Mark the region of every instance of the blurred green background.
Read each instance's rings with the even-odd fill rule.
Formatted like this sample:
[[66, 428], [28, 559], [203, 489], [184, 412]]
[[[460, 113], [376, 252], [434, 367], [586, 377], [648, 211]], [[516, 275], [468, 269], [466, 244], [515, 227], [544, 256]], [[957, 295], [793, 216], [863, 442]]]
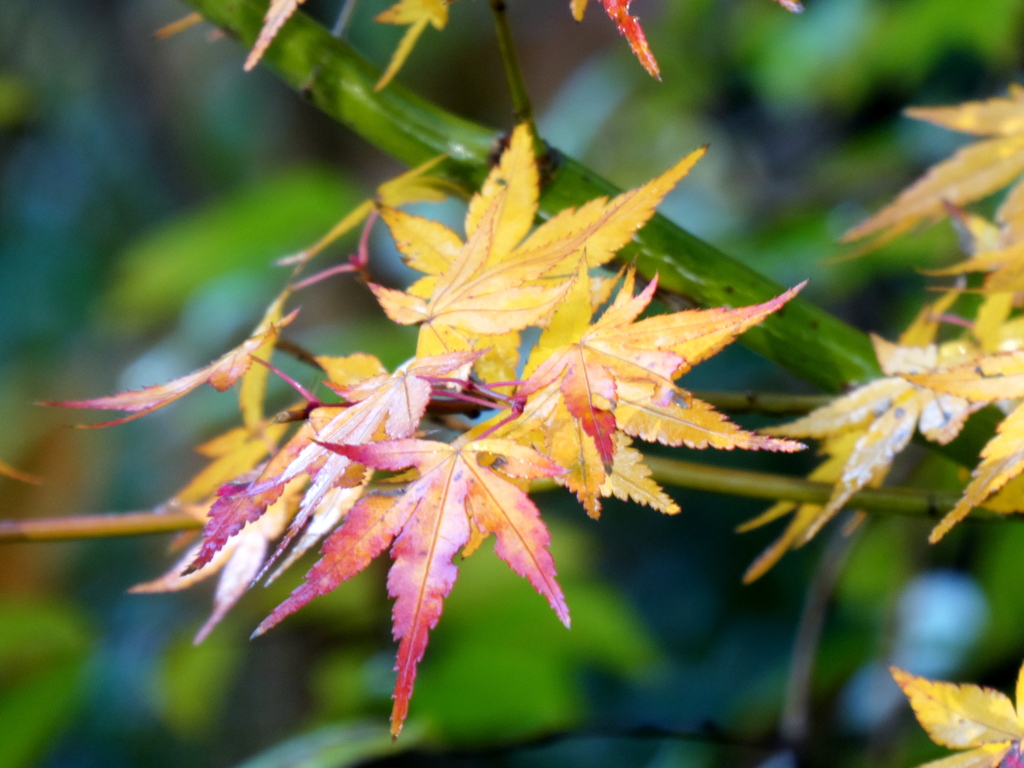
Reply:
[[[383, 765], [796, 767], [798, 758], [778, 738], [794, 639], [809, 589], [830, 598], [813, 670], [804, 765], [907, 767], [945, 754], [925, 738], [884, 670], [892, 662], [922, 674], [1010, 687], [1024, 650], [1024, 593], [1019, 578], [1024, 526], [965, 524], [934, 549], [924, 543], [928, 522], [878, 518], [844, 546], [830, 530], [749, 588], [739, 584], [744, 569], [777, 532], [732, 533], [736, 525], [764, 508], [758, 503], [678, 490], [683, 513], [675, 518], [612, 502], [596, 523], [562, 493], [539, 497], [575, 623], [567, 633], [528, 586], [486, 551], [467, 561], [421, 669], [407, 732], [395, 746], [385, 735], [394, 656], [382, 562], [253, 643], [247, 635], [299, 580], [308, 560], [268, 590], [254, 589], [201, 647], [190, 640], [209, 612], [211, 585], [174, 595], [126, 595], [125, 589], [168, 568], [167, 537], [68, 544], [4, 545], [0, 551], [0, 768], [119, 768]], [[191, 448], [234, 423], [235, 398], [204, 390], [146, 419], [107, 430], [72, 431], [77, 414], [38, 408], [34, 401], [94, 396], [171, 379], [214, 359], [249, 330], [285, 277], [270, 261], [309, 244], [400, 167], [311, 108], [265, 71], [242, 74], [243, 50], [203, 25], [163, 41], [152, 33], [190, 10], [174, 0], [4, 0], [0, 13], [0, 458], [46, 479], [35, 487], [0, 477], [0, 518], [151, 509], [179, 489], [202, 464]], [[665, 81], [648, 79], [597, 4], [577, 26], [563, 3], [516, 0], [508, 8], [544, 137], [624, 187], [640, 184], [701, 143], [710, 154], [661, 207], [672, 219], [783, 283], [812, 279], [805, 294], [854, 324], [893, 338], [926, 297], [919, 269], [953, 261], [957, 244], [948, 226], [939, 226], [856, 260], [841, 260], [836, 238], [964, 139], [899, 116], [902, 107], [997, 95], [1020, 76], [1023, 9], [1015, 0], [809, 0], [806, 14], [793, 17], [768, 0], [635, 0]], [[512, 120], [486, 2], [454, 4], [449, 30], [427, 32], [399, 79], [464, 116], [509, 129]], [[367, 294], [351, 281], [335, 278], [304, 292], [292, 337], [323, 355], [369, 350], [393, 366], [412, 354], [414, 338], [387, 326]], [[800, 384], [737, 345], [683, 380], [693, 389], [803, 391]], [[349, 38], [374, 62], [385, 63], [402, 31], [371, 23], [384, 2], [359, 0]], [[807, 472], [815, 458], [680, 452], [681, 458], [796, 474]], [[898, 467], [895, 482], [954, 486], [957, 469], [919, 450]], [[404, 280], [382, 237], [372, 246], [381, 280]], [[305, 9], [329, 25], [339, 4], [310, 0]], [[453, 203], [428, 209], [457, 223], [461, 207]], [[337, 245], [326, 258], [342, 260], [354, 245]]]

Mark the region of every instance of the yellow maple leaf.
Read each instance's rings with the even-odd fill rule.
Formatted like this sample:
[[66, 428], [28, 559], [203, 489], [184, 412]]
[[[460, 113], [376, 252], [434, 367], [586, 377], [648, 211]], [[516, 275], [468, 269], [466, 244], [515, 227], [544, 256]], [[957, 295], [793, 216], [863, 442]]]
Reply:
[[545, 325], [582, 258], [588, 268], [606, 264], [652, 216], [658, 204], [704, 153], [701, 148], [649, 183], [611, 199], [598, 198], [576, 209], [566, 209], [532, 232], [539, 194], [539, 178], [532, 131], [524, 124], [514, 130], [508, 146], [478, 194], [471, 199], [466, 218], [466, 241], [441, 224], [382, 207], [382, 215], [407, 263], [427, 275], [405, 292], [377, 286], [370, 286], [390, 319], [400, 324], [420, 324], [417, 356], [433, 355], [456, 350], [493, 350], [480, 358], [474, 370], [487, 382], [509, 379], [518, 362], [512, 352], [518, 345], [519, 331], [530, 325]]
[[[1018, 405], [1000, 424], [995, 435], [981, 451], [981, 461], [972, 473], [972, 479], [957, 504], [932, 531], [929, 540], [933, 543], [937, 542], [972, 510], [1024, 471], [1024, 407]], [[971, 401], [979, 406], [1000, 400], [1024, 397], [1024, 351], [1016, 351], [989, 355], [945, 371], [927, 374], [906, 375], [909, 381]], [[1000, 511], [1008, 509], [1005, 501], [1000, 505]]]
[[810, 479], [834, 483], [830, 499], [823, 505], [781, 502], [739, 528], [743, 531], [751, 530], [792, 512], [793, 517], [781, 536], [749, 568], [744, 578], [748, 583], [764, 574], [787, 550], [807, 543], [861, 488], [878, 486], [883, 482], [896, 456], [907, 446], [917, 429], [931, 441], [945, 445], [958, 435], [968, 416], [982, 405], [947, 391], [936, 391], [914, 375], [938, 370], [963, 356], [965, 348], [961, 342], [951, 342], [940, 347], [931, 343], [939, 325], [936, 319], [957, 296], [951, 292], [923, 310], [895, 345], [872, 334], [876, 354], [885, 376], [868, 383], [793, 422], [763, 430], [777, 436], [823, 439], [823, 453], [831, 457], [811, 474]]
[[1017, 708], [1004, 693], [989, 688], [971, 684], [961, 685], [918, 677], [896, 667], [890, 667], [891, 674], [909, 700], [916, 717], [931, 739], [949, 749], [970, 750], [926, 765], [935, 768], [995, 768], [1002, 765], [1012, 768], [1022, 765], [1021, 741], [1024, 736], [1024, 722], [1019, 711], [1024, 695], [1024, 666], [1017, 679]]
[[[880, 232], [883, 241], [902, 233], [919, 223], [939, 220], [947, 214], [947, 204], [962, 205], [981, 199], [1015, 181], [1024, 171], [1024, 88], [1012, 84], [1008, 96], [944, 107], [907, 109], [906, 115], [952, 129], [986, 138], [957, 151], [948, 159], [931, 168], [927, 173], [902, 192], [892, 203], [846, 233], [842, 239], [848, 243]], [[1024, 228], [1024, 187], [1018, 182], [1010, 191], [997, 213], [997, 221], [1018, 233]]]

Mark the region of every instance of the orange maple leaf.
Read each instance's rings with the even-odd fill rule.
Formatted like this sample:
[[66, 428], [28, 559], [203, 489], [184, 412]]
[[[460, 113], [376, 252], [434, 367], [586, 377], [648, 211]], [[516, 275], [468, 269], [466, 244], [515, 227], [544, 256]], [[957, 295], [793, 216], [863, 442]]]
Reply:
[[[630, 15], [629, 11], [632, 0], [600, 0], [608, 16], [616, 25], [618, 30], [628, 41], [632, 50], [640, 62], [650, 75], [660, 80], [660, 69], [647, 41], [638, 19]], [[583, 20], [588, 0], [570, 0], [570, 9], [577, 22]], [[790, 12], [799, 13], [804, 10], [800, 0], [775, 0]]]
[[[591, 291], [585, 262], [581, 262], [573, 286], [534, 348], [525, 370], [526, 381], [515, 395], [526, 402], [518, 422], [504, 428], [508, 435], [521, 428], [527, 433], [540, 431], [545, 445], [536, 445], [569, 470], [564, 482], [579, 496], [592, 516], [600, 511], [599, 497], [615, 493], [615, 458], [619, 444], [618, 433], [675, 446], [759, 449], [792, 451], [802, 449], [802, 444], [747, 433], [676, 385], [674, 380], [791, 299], [799, 287], [761, 305], [732, 309], [691, 310], [636, 320], [652, 299], [657, 287], [656, 279], [634, 297], [635, 273], [630, 267], [613, 302], [593, 324]], [[652, 481], [644, 482], [652, 493], [661, 492]]]
[[891, 674], [908, 698], [918, 720], [933, 741], [950, 749], [969, 750], [923, 766], [941, 766], [945, 768], [1019, 768], [1024, 765], [1024, 756], [1021, 743], [1024, 738], [1024, 719], [1021, 708], [1024, 698], [1024, 668], [1019, 672], [1017, 684], [1017, 707], [1001, 692], [983, 686], [933, 681], [910, 674], [896, 667], [890, 667]]
[[399, 735], [407, 713], [418, 664], [426, 649], [429, 632], [440, 618], [444, 600], [454, 584], [458, 569], [451, 561], [459, 549], [469, 545], [473, 530], [496, 536], [495, 552], [544, 596], [565, 626], [569, 625], [568, 607], [556, 579], [554, 563], [548, 551], [549, 535], [530, 497], [502, 475], [524, 478], [550, 477], [565, 470], [531, 449], [507, 440], [477, 440], [458, 445], [411, 439], [357, 445], [326, 445], [354, 462], [390, 471], [415, 467], [420, 474], [399, 498], [377, 495], [364, 499], [349, 513], [341, 527], [324, 543], [323, 557], [307, 575], [306, 581], [255, 630], [257, 636], [319, 595], [323, 595], [363, 569], [394, 541], [391, 554], [395, 562], [388, 577], [389, 594], [396, 599], [393, 611], [395, 640], [400, 640], [392, 722], [392, 735]]

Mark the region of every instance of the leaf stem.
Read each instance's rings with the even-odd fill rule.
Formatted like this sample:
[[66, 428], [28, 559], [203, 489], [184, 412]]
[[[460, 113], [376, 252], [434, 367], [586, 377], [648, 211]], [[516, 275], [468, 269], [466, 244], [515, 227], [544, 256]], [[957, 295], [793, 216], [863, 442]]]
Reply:
[[513, 104], [515, 123], [528, 123], [533, 136], [537, 136], [531, 104], [516, 51], [508, 19], [506, 0], [489, 0], [494, 18], [498, 45]]

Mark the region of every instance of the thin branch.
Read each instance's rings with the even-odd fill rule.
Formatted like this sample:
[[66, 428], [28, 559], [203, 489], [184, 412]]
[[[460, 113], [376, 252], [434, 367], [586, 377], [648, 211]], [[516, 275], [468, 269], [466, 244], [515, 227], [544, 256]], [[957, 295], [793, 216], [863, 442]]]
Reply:
[[810, 719], [812, 675], [827, 611], [856, 535], [850, 534], [841, 525], [833, 531], [826, 547], [822, 553], [808, 590], [793, 646], [780, 729], [780, 734], [784, 742], [798, 754], [802, 753], [809, 733]]
[[344, 39], [350, 21], [356, 6], [358, 0], [343, 0], [339, 13], [330, 33], [338, 39]]
[[0, 520], [0, 543], [56, 541], [167, 533], [199, 528], [203, 524], [189, 515], [182, 512], [157, 513], [151, 512], [123, 513], [15, 520]]
[[[789, 476], [724, 468], [651, 456], [646, 456], [645, 461], [652, 470], [654, 479], [665, 485], [746, 497], [770, 500], [785, 500], [823, 504], [827, 502], [833, 491], [833, 485]], [[902, 487], [890, 487], [875, 489], [863, 489], [852, 496], [846, 506], [878, 514], [917, 517], [939, 518], [954, 507], [960, 494]], [[984, 508], [975, 508], [968, 519], [1003, 520], [1024, 518], [1014, 515], [1000, 514]]]
[[735, 414], [740, 413], [752, 413], [772, 415], [803, 415], [831, 402], [834, 398], [828, 395], [797, 395], [777, 393], [706, 391], [692, 391], [693, 395], [720, 410]]
[[[832, 485], [789, 476], [724, 468], [651, 456], [644, 458], [652, 470], [654, 479], [665, 485], [765, 500], [789, 500], [824, 504], [832, 494]], [[120, 514], [0, 521], [0, 542], [56, 540], [171, 532], [201, 527], [200, 523], [188, 515], [176, 513], [128, 513]], [[947, 492], [934, 492], [924, 489], [893, 487], [861, 490], [852, 496], [847, 506], [876, 514], [918, 517], [939, 518], [954, 507], [960, 495]], [[975, 508], [968, 519], [987, 520], [1024, 520], [1022, 516], [1002, 514], [983, 508]], [[530, 492], [554, 490], [557, 486], [551, 479], [533, 481]]]
[[506, 0], [489, 0], [494, 17], [498, 44], [513, 104], [514, 114], [517, 123], [528, 123], [532, 133], [536, 136], [531, 103], [529, 98], [508, 20]]

